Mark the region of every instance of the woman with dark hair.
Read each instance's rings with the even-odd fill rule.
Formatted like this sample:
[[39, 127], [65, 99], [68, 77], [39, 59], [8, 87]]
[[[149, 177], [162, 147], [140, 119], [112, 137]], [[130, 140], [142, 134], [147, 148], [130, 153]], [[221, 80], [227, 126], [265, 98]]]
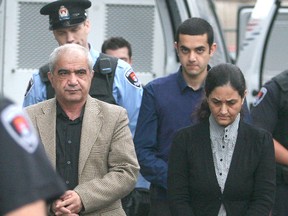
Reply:
[[275, 181], [275, 163], [273, 143], [270, 133], [243, 122], [241, 116], [241, 109], [246, 93], [246, 86], [244, 76], [239, 68], [231, 64], [219, 64], [211, 69], [206, 77], [205, 90], [206, 97], [198, 112], [199, 124], [182, 129], [175, 135], [170, 153], [168, 171], [168, 194], [172, 215], [179, 216], [236, 216], [241, 215], [262, 216], [269, 215], [274, 201]]

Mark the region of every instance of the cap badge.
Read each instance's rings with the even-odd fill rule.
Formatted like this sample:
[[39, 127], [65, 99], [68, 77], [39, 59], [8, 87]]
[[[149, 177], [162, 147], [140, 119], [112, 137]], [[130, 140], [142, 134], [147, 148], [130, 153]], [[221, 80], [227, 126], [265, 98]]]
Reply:
[[70, 17], [68, 9], [64, 6], [62, 6], [64, 5], [60, 6], [60, 8], [58, 12], [59, 14], [59, 19], [60, 21], [70, 19]]

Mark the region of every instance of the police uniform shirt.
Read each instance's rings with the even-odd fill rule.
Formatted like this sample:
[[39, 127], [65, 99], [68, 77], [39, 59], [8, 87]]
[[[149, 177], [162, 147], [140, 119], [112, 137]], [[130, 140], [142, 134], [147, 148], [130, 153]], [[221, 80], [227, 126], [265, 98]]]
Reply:
[[273, 138], [277, 140], [286, 148], [288, 148], [288, 139], [287, 135], [288, 125], [288, 118], [287, 105], [281, 108], [281, 103], [282, 93], [280, 88], [277, 83], [273, 80], [271, 80], [262, 87], [259, 92], [256, 99], [253, 104], [253, 106], [251, 109], [251, 115], [253, 120], [253, 124], [259, 127], [268, 130], [272, 134]]
[[1, 147], [0, 156], [0, 215], [3, 215], [24, 205], [43, 199], [49, 202], [63, 194], [65, 190], [64, 184], [56, 174], [53, 169], [36, 134], [26, 114], [22, 110], [21, 108], [14, 105], [9, 101], [5, 99], [0, 99], [0, 119], [1, 117], [0, 130]]
[[267, 83], [260, 89], [260, 90], [255, 101], [254, 101], [253, 105], [251, 109], [251, 114], [253, 121], [255, 125], [265, 129], [272, 133], [273, 133], [274, 130], [276, 126], [278, 119], [278, 111], [280, 95], [280, 89], [276, 83], [277, 82], [271, 81]]

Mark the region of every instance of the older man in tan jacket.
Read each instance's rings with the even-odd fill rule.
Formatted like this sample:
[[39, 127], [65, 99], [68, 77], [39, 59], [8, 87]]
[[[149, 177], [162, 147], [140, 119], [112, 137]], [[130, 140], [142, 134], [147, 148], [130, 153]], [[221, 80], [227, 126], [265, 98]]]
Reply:
[[120, 216], [125, 214], [122, 208], [120, 199], [126, 195], [133, 189], [136, 182], [139, 169], [131, 134], [128, 125], [127, 111], [119, 106], [109, 104], [92, 98], [88, 94], [93, 74], [93, 63], [89, 51], [85, 48], [75, 44], [66, 44], [55, 49], [50, 56], [48, 77], [56, 93], [55, 98], [31, 106], [26, 109], [34, 125], [38, 131], [47, 153], [53, 165], [66, 183], [68, 189], [65, 194], [55, 201], [50, 209], [50, 213], [58, 215], [115, 215]]

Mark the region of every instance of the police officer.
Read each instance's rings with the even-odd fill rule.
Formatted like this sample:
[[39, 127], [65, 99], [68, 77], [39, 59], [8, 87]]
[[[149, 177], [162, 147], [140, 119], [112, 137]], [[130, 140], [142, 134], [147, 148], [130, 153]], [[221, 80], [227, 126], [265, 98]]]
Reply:
[[[150, 200], [149, 198], [150, 194], [149, 190], [150, 184], [139, 172], [138, 180], [135, 186], [135, 188], [132, 192], [122, 199], [122, 205], [125, 212], [127, 216], [148, 216], [150, 208]], [[123, 60], [132, 65], [132, 47], [130, 43], [126, 39], [122, 37], [110, 37], [103, 42], [101, 49], [102, 53], [104, 53], [118, 58]]]
[[42, 216], [47, 215], [46, 211], [45, 200], [50, 201], [55, 198], [55, 199], [64, 193], [65, 189], [64, 185], [60, 179], [53, 170], [45, 154], [42, 144], [39, 144], [38, 136], [36, 134], [25, 113], [23, 112], [21, 107], [18, 107], [11, 103], [8, 99], [0, 98], [0, 138], [1, 142], [0, 161], [0, 215], [23, 216], [23, 215], [36, 216]]
[[[58, 0], [50, 3], [41, 8], [40, 13], [43, 15], [49, 15], [49, 28], [52, 32], [59, 45], [62, 45], [68, 43], [77, 43], [89, 49], [93, 59], [94, 63], [98, 60], [99, 54], [88, 42], [87, 40], [90, 29], [90, 23], [87, 17], [86, 9], [87, 9], [91, 6], [91, 2], [88, 0]], [[113, 81], [112, 96], [115, 100], [115, 103], [123, 107], [127, 110], [129, 121], [129, 127], [133, 135], [135, 130], [136, 125], [141, 102], [143, 89], [132, 68], [129, 64], [121, 60], [118, 60]], [[32, 76], [32, 78], [28, 86], [23, 105], [25, 107], [47, 99], [47, 89], [44, 81], [49, 79], [42, 76], [42, 73], [38, 72]], [[103, 82], [105, 82], [104, 78]]]
[[255, 125], [265, 129], [272, 133], [274, 143], [277, 173], [277, 182], [276, 197], [272, 215], [283, 216], [288, 216], [288, 70], [287, 70], [274, 77], [263, 86], [260, 90], [255, 101], [254, 100], [253, 106], [251, 109], [251, 115], [253, 119]]

